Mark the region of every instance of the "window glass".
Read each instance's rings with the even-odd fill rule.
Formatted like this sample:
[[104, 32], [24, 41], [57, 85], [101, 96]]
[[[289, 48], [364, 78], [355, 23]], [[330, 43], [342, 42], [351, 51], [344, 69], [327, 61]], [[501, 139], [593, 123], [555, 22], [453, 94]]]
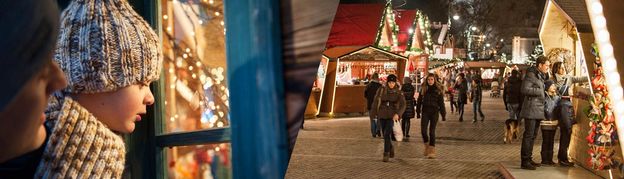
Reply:
[[174, 0], [172, 1], [162, 1], [162, 27], [164, 63], [165, 97], [165, 118], [166, 132], [180, 132], [229, 126], [229, 94], [226, 81], [226, 71], [225, 36], [226, 30], [224, 22], [223, 1], [219, 0]]
[[183, 179], [201, 179], [224, 178], [232, 178], [231, 157], [230, 143], [222, 143], [220, 144], [215, 144], [191, 146], [186, 146], [167, 148], [168, 178]]

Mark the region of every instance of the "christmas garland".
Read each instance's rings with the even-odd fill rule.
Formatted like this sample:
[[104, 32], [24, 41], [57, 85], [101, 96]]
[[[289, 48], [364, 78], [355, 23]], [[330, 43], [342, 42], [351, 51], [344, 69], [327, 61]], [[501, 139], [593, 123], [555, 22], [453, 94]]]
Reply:
[[589, 97], [590, 107], [585, 112], [589, 120], [590, 131], [586, 139], [588, 142], [589, 148], [588, 152], [591, 157], [587, 160], [587, 164], [596, 170], [601, 170], [615, 168], [620, 168], [621, 164], [618, 160], [614, 160], [615, 151], [613, 147], [618, 140], [616, 131], [615, 120], [613, 114], [611, 101], [608, 97], [608, 91], [606, 86], [606, 82], [601, 63], [595, 44], [591, 52], [596, 56], [594, 75], [591, 82], [594, 93], [594, 95]]

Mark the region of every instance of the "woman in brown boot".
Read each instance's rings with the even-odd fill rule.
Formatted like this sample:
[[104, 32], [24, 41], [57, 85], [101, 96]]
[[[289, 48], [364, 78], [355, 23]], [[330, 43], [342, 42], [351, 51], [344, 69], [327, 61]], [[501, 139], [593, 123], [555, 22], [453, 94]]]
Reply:
[[438, 115], [441, 115], [444, 121], [446, 115], [443, 96], [443, 90], [435, 78], [434, 74], [429, 74], [426, 79], [426, 84], [422, 88], [417, 101], [417, 118], [421, 118], [421, 113], [422, 111], [421, 127], [421, 131], [424, 143], [425, 150], [424, 155], [430, 158], [436, 158], [435, 149], [435, 132], [436, 126], [438, 119]]
[[394, 121], [398, 121], [400, 117], [403, 113], [406, 107], [405, 99], [397, 84], [397, 77], [392, 74], [387, 77], [387, 81], [386, 85], [378, 89], [373, 102], [373, 106], [371, 109], [371, 114], [380, 120], [383, 133], [384, 141], [384, 150], [383, 161], [385, 162], [389, 161], [389, 158], [394, 158], [394, 150], [391, 141], [391, 136], [393, 132], [392, 128]]

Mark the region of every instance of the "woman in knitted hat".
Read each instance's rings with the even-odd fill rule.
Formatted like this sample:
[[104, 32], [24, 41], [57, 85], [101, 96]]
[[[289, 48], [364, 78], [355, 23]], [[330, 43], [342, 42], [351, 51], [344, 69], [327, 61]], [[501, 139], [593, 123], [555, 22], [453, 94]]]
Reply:
[[405, 110], [406, 106], [405, 103], [405, 99], [397, 83], [397, 78], [393, 73], [387, 77], [386, 85], [378, 89], [371, 107], [371, 115], [380, 120], [383, 134], [384, 138], [384, 148], [383, 161], [385, 162], [389, 161], [389, 158], [394, 158], [394, 149], [391, 142], [391, 136], [393, 132], [393, 122], [398, 120]]
[[146, 106], [154, 103], [154, 98], [148, 85], [159, 78], [162, 58], [159, 48], [158, 36], [142, 18], [132, 8], [125, 0], [76, 0], [71, 2], [61, 16], [61, 30], [58, 40], [55, 60], [64, 72], [69, 84], [61, 93], [56, 93], [47, 110], [49, 116], [47, 125], [53, 128], [43, 159], [37, 171], [36, 178], [121, 178], [125, 162], [125, 144], [120, 134], [132, 133], [136, 123], [141, 120], [141, 115], [146, 113]]
[[67, 83], [60, 68], [51, 61], [58, 32], [58, 8], [55, 1], [49, 0], [40, 0], [36, 1], [30, 0], [1, 0], [0, 5], [0, 51], [0, 80], [3, 84], [0, 93], [0, 178], [32, 178], [42, 154], [47, 131], [43, 124], [45, 118], [44, 111], [47, 104], [47, 100], [52, 93], [65, 87]]

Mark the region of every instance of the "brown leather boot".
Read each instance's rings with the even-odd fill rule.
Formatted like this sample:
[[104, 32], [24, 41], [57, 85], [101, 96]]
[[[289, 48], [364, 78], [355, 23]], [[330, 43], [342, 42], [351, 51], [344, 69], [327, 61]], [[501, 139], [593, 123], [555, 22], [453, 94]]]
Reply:
[[435, 146], [429, 146], [429, 154], [428, 152], [427, 158], [432, 159], [436, 158]]
[[383, 157], [383, 162], [388, 162], [389, 160], [389, 152], [384, 152]]
[[423, 156], [427, 156], [429, 152], [429, 147], [428, 143], [424, 143], [423, 154]]

